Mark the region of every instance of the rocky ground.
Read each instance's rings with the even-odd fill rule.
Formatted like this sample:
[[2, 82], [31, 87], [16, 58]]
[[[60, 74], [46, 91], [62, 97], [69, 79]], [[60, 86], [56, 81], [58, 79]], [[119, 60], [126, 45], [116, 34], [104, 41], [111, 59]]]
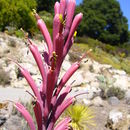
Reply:
[[[77, 97], [78, 101], [83, 103], [90, 107], [94, 112], [95, 116], [94, 120], [97, 126], [89, 128], [92, 130], [130, 130], [130, 76], [126, 72], [122, 70], [118, 70], [114, 69], [111, 65], [100, 64], [97, 62], [89, 58], [83, 60], [80, 68], [72, 77], [67, 84], [72, 84], [73, 88], [71, 94], [74, 95], [86, 92], [86, 94], [81, 95]], [[20, 100], [24, 103], [30, 101], [31, 97], [24, 91], [26, 90], [31, 91], [28, 86], [27, 82], [20, 74], [16, 65], [11, 61], [9, 59], [17, 60], [21, 65], [28, 69], [39, 87], [41, 83], [41, 78], [37, 67], [35, 62], [30, 52], [28, 52], [28, 48], [24, 40], [14, 37], [9, 36], [1, 33], [0, 36], [0, 130], [28, 130], [24, 127], [25, 123], [19, 114], [15, 114], [14, 109], [12, 105], [8, 100], [16, 101]], [[71, 57], [68, 55], [65, 60], [61, 71], [60, 78], [64, 74], [67, 69], [71, 66], [72, 62], [70, 61]], [[44, 42], [33, 40], [34, 43], [38, 44], [39, 50], [42, 54], [45, 45]], [[70, 51], [73, 53], [73, 50]]]

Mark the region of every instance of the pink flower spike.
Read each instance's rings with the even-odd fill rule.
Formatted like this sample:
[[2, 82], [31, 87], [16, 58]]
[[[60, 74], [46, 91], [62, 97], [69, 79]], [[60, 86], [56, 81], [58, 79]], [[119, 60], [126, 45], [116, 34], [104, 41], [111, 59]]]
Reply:
[[56, 42], [55, 44], [56, 41], [56, 37], [59, 32], [60, 28], [60, 24], [61, 24], [59, 17], [61, 16], [58, 14], [56, 14], [53, 21], [53, 45], [54, 49], [53, 52], [55, 49], [56, 44], [55, 46]]
[[54, 70], [49, 69], [47, 76], [47, 93], [46, 91], [47, 95], [46, 93], [47, 99], [48, 110], [49, 108], [50, 110], [50, 107], [52, 96], [54, 89], [55, 85], [56, 73]]
[[58, 86], [55, 96], [57, 97], [63, 87], [70, 78], [76, 71], [79, 67], [81, 65], [77, 62], [75, 62], [67, 71], [62, 78]]
[[49, 55], [45, 50], [42, 55], [44, 58], [45, 63], [48, 65], [49, 65]]
[[61, 105], [57, 106], [56, 111], [55, 111], [53, 116], [52, 117], [51, 122], [50, 122], [47, 130], [52, 130], [52, 128], [53, 128], [55, 123], [59, 117], [64, 111], [65, 109], [73, 103], [75, 99], [73, 97], [69, 97], [71, 98], [66, 99]]
[[14, 105], [19, 112], [23, 115], [27, 122], [31, 130], [36, 130], [35, 125], [31, 116], [24, 106], [23, 105], [19, 103], [15, 103], [15, 105]]
[[37, 20], [37, 24], [40, 30], [44, 37], [48, 47], [49, 54], [51, 55], [53, 49], [53, 45], [51, 39], [51, 37], [46, 26], [44, 22], [36, 12], [35, 16]]
[[44, 94], [46, 90], [45, 91], [46, 87], [46, 73], [43, 63], [41, 56], [38, 50], [37, 46], [36, 46], [33, 44], [32, 43], [30, 40], [31, 39], [28, 39], [31, 44], [29, 44], [29, 48], [36, 62], [42, 77], [44, 83], [43, 90]]
[[69, 43], [74, 34], [74, 33], [76, 30], [78, 26], [82, 19], [83, 15], [84, 14], [80, 13], [76, 15], [74, 19], [70, 30], [69, 35], [65, 44], [63, 53], [65, 53], [63, 55], [65, 56], [67, 52], [69, 45]]
[[64, 19], [64, 15], [66, 7], [66, 0], [60, 0], [60, 15], [61, 13]]
[[57, 100], [54, 98], [56, 98], [55, 95], [52, 99], [52, 107], [53, 105], [52, 116], [54, 112], [58, 105], [60, 105], [64, 100], [71, 90], [71, 88], [72, 87], [68, 86], [66, 87], [65, 87], [59, 96]]
[[[59, 106], [61, 105], [68, 94], [71, 90], [71, 87], [69, 86], [65, 87], [64, 89], [58, 98], [56, 103], [54, 102], [53, 102], [55, 97], [54, 96], [52, 100], [52, 104], [53, 108], [52, 106], [52, 112], [50, 116], [50, 120], [51, 119], [54, 117], [56, 110], [58, 107]], [[55, 101], [56, 101], [56, 100], [55, 99]]]
[[74, 42], [74, 38], [72, 36], [72, 38], [69, 42], [68, 48], [67, 46], [66, 51], [65, 50], [64, 48], [64, 53], [65, 51], [64, 55], [63, 53], [63, 56], [65, 59], [65, 54], [66, 53], [66, 54], [68, 53], [70, 49]]
[[[9, 58], [7, 58], [16, 64], [19, 68], [22, 74], [25, 78], [30, 86], [35, 96], [36, 96], [38, 100], [41, 101], [41, 98], [39, 93], [38, 88], [36, 85], [29, 72], [24, 68], [17, 62]], [[41, 103], [42, 102], [40, 102], [40, 103]]]
[[64, 119], [57, 124], [57, 126], [53, 129], [56, 130], [68, 130], [69, 123], [71, 122], [71, 118], [66, 118]]
[[60, 69], [63, 59], [62, 57], [64, 44], [64, 39], [63, 35], [58, 33], [58, 35], [56, 37], [55, 47], [55, 51], [57, 56], [56, 66], [57, 68], [57, 76], [59, 73]]
[[20, 66], [20, 70], [23, 75], [27, 81], [31, 88], [33, 92], [37, 98], [39, 100], [41, 105], [42, 105], [42, 103], [39, 91], [38, 92], [38, 87], [36, 85], [29, 72], [25, 69], [21, 67]]
[[43, 124], [42, 123], [43, 115], [42, 117], [42, 112], [40, 104], [38, 100], [36, 100], [33, 105], [34, 105], [34, 109], [33, 107], [35, 115], [38, 128], [38, 130], [42, 130]]
[[69, 97], [71, 98], [66, 99], [61, 105], [57, 106], [57, 108], [54, 116], [55, 120], [54, 123], [64, 111], [67, 107], [71, 105], [75, 100], [73, 97]]
[[67, 7], [67, 11], [66, 9], [67, 13], [66, 20], [65, 29], [64, 36], [66, 37], [68, 35], [72, 22], [72, 21], [74, 14], [76, 4], [75, 0], [68, 0]]
[[56, 102], [56, 104], [53, 104], [56, 108], [59, 104], [63, 104], [62, 103], [71, 90], [71, 88], [72, 87], [69, 86], [65, 87], [59, 96]]
[[54, 6], [54, 10], [56, 16], [57, 13], [58, 15], [60, 11], [59, 12], [60, 8], [60, 3], [58, 2], [56, 2]]

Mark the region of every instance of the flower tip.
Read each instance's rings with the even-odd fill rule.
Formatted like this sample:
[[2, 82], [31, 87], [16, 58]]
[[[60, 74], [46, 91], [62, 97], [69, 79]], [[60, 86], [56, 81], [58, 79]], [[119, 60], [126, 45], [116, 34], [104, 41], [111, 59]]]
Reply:
[[40, 18], [40, 17], [37, 13], [35, 9], [32, 9], [33, 12], [32, 12], [36, 19], [37, 20], [41, 19]]
[[76, 97], [73, 97], [72, 102], [73, 103], [75, 103], [76, 99]]
[[61, 14], [59, 14], [59, 19], [62, 24], [63, 21], [63, 15]]
[[68, 0], [71, 2], [76, 5], [76, 0]]
[[37, 13], [35, 9], [32, 9], [33, 13], [36, 14]]
[[80, 17], [81, 20], [83, 17], [83, 13], [78, 13], [80, 14], [76, 15]]

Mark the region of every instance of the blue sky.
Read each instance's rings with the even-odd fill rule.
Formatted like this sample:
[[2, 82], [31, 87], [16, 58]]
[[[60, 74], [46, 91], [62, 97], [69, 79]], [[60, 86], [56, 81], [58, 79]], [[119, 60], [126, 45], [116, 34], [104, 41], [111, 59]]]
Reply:
[[[125, 16], [126, 16], [128, 20], [129, 29], [130, 31], [130, 0], [118, 0], [119, 2], [124, 15]], [[82, 2], [82, 0], [76, 0], [77, 5], [78, 4]]]

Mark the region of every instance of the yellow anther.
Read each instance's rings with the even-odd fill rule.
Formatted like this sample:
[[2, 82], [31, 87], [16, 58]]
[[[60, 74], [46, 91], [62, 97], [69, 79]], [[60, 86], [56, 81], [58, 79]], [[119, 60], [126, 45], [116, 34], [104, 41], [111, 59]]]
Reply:
[[78, 36], [77, 35], [77, 31], [74, 32], [74, 37]]
[[66, 20], [65, 19], [62, 23], [65, 27], [65, 24]]
[[56, 65], [56, 61], [58, 56], [57, 57], [56, 52], [52, 52], [52, 56], [50, 60], [51, 62], [51, 70], [53, 71], [55, 69]]
[[53, 52], [52, 54], [55, 61], [56, 61], [57, 57], [56, 52]]
[[59, 19], [62, 24], [65, 25], [65, 20], [63, 19], [63, 15], [61, 14], [59, 14]]
[[35, 9], [32, 9], [34, 15], [35, 14], [37, 13]]
[[63, 22], [63, 15], [61, 14], [59, 14], [59, 19], [62, 24]]

